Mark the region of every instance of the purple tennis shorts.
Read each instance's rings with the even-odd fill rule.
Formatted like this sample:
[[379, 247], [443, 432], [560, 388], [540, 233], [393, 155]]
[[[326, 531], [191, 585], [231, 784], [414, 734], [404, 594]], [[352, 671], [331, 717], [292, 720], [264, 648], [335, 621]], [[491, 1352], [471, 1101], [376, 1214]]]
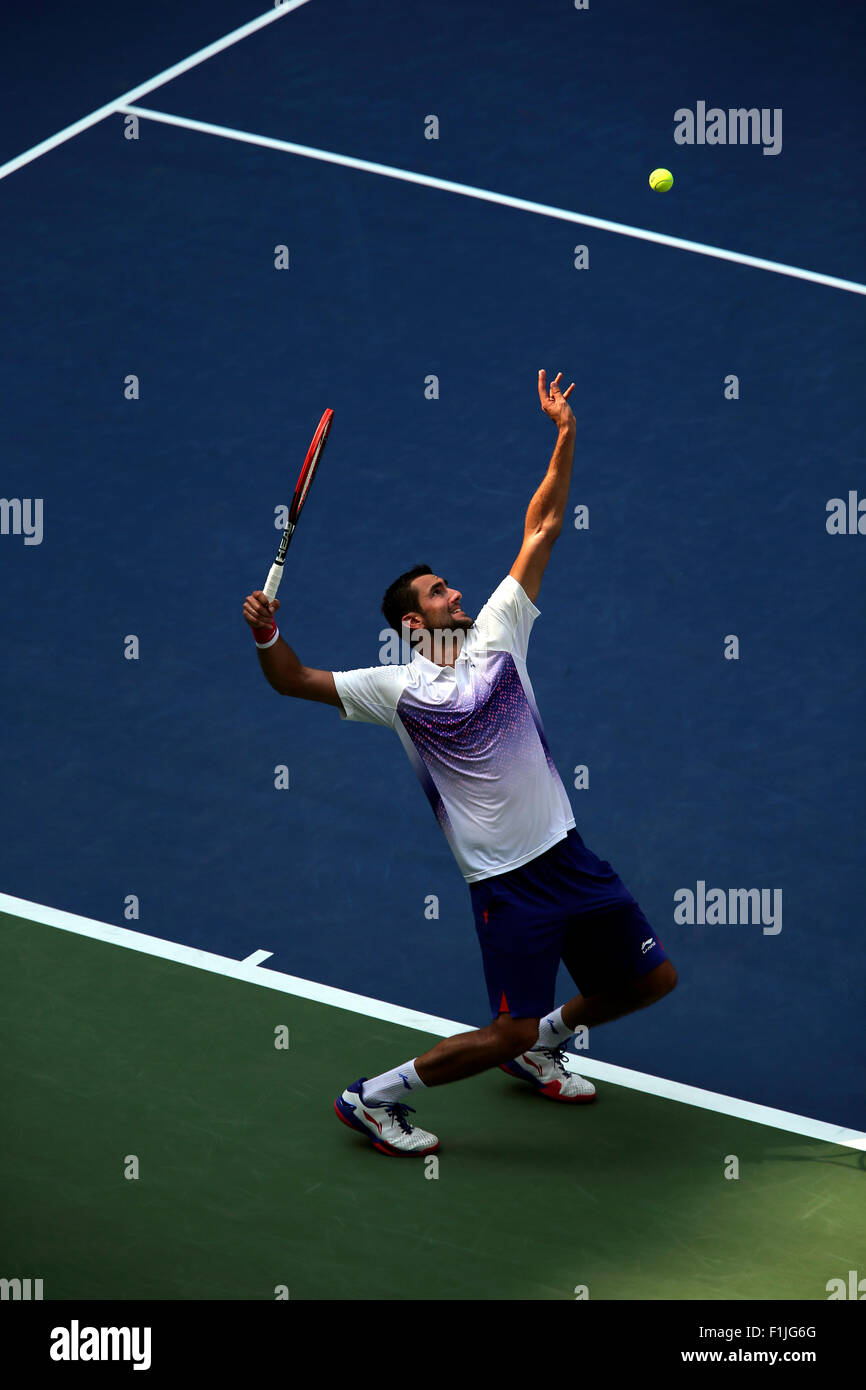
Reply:
[[554, 1009], [556, 977], [561, 960], [581, 994], [585, 996], [612, 991], [650, 972], [668, 958], [646, 917], [613, 868], [587, 848], [575, 827], [561, 841], [519, 868], [469, 885], [492, 1015], [508, 1012], [514, 1017], [540, 1017]]

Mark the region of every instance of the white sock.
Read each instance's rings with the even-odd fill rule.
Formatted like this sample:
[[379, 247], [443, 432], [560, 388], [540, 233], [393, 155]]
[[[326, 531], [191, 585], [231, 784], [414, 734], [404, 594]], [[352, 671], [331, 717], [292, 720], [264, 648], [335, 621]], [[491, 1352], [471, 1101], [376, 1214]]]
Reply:
[[386, 1104], [408, 1099], [408, 1093], [425, 1087], [417, 1073], [414, 1059], [374, 1078], [364, 1081], [361, 1090], [362, 1100], [371, 1104]]
[[531, 1050], [537, 1050], [547, 1048], [554, 1049], [562, 1045], [574, 1035], [575, 1030], [563, 1021], [562, 1012], [562, 1006], [540, 1020], [538, 1040]]

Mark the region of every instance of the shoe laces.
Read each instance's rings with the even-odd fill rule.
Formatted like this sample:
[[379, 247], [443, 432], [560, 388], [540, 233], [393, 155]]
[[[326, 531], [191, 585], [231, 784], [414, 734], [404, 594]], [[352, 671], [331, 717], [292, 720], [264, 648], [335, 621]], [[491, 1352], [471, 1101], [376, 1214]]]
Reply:
[[568, 1055], [564, 1046], [561, 1045], [555, 1048], [546, 1048], [538, 1049], [550, 1058], [553, 1065], [565, 1073], [569, 1074], [565, 1065], [565, 1058]]
[[406, 1117], [407, 1112], [415, 1113], [414, 1108], [399, 1102], [394, 1102], [384, 1107], [387, 1114], [399, 1124], [404, 1133], [408, 1134], [412, 1133], [413, 1127]]

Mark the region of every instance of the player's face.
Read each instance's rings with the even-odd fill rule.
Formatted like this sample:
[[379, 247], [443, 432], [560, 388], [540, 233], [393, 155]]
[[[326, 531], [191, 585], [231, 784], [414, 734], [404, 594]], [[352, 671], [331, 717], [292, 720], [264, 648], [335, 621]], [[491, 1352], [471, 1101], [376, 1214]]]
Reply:
[[423, 575], [414, 582], [424, 623], [428, 630], [459, 629], [467, 630], [473, 626], [473, 619], [468, 616], [461, 606], [462, 595], [460, 591], [449, 586], [445, 580], [435, 575]]

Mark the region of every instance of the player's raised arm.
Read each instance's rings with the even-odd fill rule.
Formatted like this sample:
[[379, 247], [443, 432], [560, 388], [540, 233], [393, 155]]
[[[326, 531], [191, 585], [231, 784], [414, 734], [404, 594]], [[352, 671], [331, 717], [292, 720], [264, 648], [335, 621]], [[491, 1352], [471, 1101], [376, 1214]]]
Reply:
[[342, 708], [332, 671], [304, 667], [295, 653], [279, 634], [274, 617], [280, 605], [277, 599], [269, 601], [260, 589], [247, 596], [243, 606], [243, 617], [253, 630], [261, 669], [268, 682], [278, 693], [330, 704]]
[[575, 444], [576, 420], [567, 399], [574, 388], [573, 381], [564, 393], [560, 389], [561, 371], [547, 389], [545, 370], [539, 370], [538, 389], [542, 411], [557, 425], [558, 437], [545, 477], [530, 501], [525, 520], [523, 544], [510, 573], [521, 585], [532, 603], [537, 598], [543, 574], [549, 559], [553, 543], [561, 532], [569, 491]]

